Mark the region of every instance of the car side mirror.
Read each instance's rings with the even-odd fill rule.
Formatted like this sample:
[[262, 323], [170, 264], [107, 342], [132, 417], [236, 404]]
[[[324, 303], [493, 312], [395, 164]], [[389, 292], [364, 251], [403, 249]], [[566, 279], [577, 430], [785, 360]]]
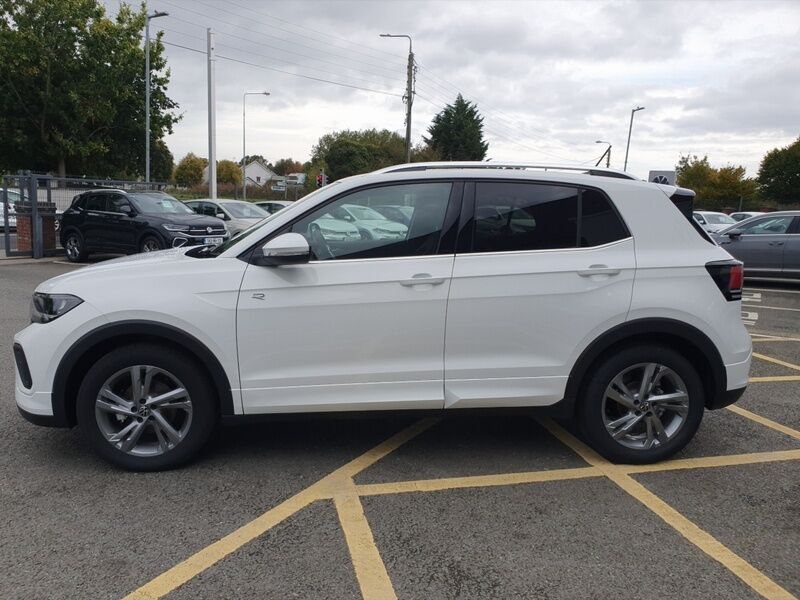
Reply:
[[215, 216], [220, 219], [224, 220], [228, 220], [226, 215], [222, 212], [218, 212]]
[[131, 206], [129, 205], [123, 205], [119, 207], [119, 211], [124, 214], [128, 216], [132, 216], [133, 215], [133, 211]]
[[740, 238], [743, 233], [743, 231], [739, 228], [734, 228], [726, 233], [727, 236], [731, 239], [736, 239]]
[[253, 257], [253, 263], [262, 266], [277, 266], [307, 263], [310, 259], [310, 247], [305, 237], [297, 233], [284, 233], [270, 240], [257, 250]]

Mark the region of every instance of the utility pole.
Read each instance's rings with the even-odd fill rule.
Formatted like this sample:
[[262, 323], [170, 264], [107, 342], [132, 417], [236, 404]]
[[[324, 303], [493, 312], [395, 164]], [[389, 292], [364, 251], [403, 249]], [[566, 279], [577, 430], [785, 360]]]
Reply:
[[631, 115], [629, 129], [628, 137], [627, 141], [625, 158], [623, 171], [627, 171], [627, 166], [629, 149], [633, 122], [634, 115], [637, 111], [644, 110], [646, 107], [637, 107], [631, 110]]
[[608, 146], [604, 153], [600, 157], [597, 162], [595, 166], [598, 166], [602, 161], [605, 156], [606, 160], [606, 168], [610, 168], [610, 162], [611, 150], [612, 146], [609, 142], [598, 140], [594, 143], [599, 143], [608, 144]]
[[158, 11], [152, 14], [146, 14], [145, 37], [145, 73], [146, 77], [145, 104], [145, 165], [145, 183], [150, 183], [150, 109], [151, 81], [150, 58], [150, 41], [149, 28], [151, 19], [168, 16], [166, 12]]
[[215, 94], [215, 47], [214, 34], [212, 28], [207, 28], [207, 51], [208, 73], [208, 121], [209, 155], [208, 172], [209, 194], [211, 199], [217, 199], [216, 152], [216, 117]]
[[245, 92], [243, 95], [243, 149], [242, 166], [243, 198], [246, 202], [246, 127], [246, 97], [249, 95], [259, 95], [270, 96], [269, 92], [263, 91], [265, 92]]
[[380, 34], [380, 37], [403, 37], [409, 39], [409, 49], [407, 71], [407, 82], [406, 93], [404, 97], [406, 104], [406, 127], [405, 150], [405, 163], [411, 163], [411, 125], [413, 98], [415, 93], [414, 88], [415, 69], [414, 56], [412, 46], [412, 39], [410, 35], [402, 34]]

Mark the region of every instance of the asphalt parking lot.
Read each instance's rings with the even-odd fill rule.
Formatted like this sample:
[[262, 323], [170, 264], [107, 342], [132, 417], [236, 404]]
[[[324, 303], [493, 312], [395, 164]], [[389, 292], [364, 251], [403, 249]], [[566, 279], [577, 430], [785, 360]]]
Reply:
[[11, 336], [28, 322], [28, 298], [38, 282], [76, 267], [52, 262], [36, 264], [0, 264], [0, 502], [4, 518], [0, 557], [0, 598], [376, 598], [795, 598], [800, 590], [800, 286], [748, 282], [742, 308], [756, 351], [749, 388], [737, 406], [707, 413], [696, 439], [674, 460], [642, 467], [616, 466], [601, 459], [558, 423], [521, 416], [450, 415], [442, 418], [300, 419], [224, 428], [201, 459], [182, 470], [141, 475], [116, 470], [94, 456], [76, 431], [50, 430], [30, 425], [19, 417], [14, 404]]

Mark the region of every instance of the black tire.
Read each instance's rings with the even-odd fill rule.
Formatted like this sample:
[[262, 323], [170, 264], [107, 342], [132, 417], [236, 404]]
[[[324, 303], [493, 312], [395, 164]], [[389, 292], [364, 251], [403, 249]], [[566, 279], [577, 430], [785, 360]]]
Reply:
[[[173, 348], [166, 348], [151, 344], [141, 343], [121, 347], [106, 354], [90, 368], [79, 389], [76, 409], [78, 425], [92, 447], [101, 457], [122, 468], [137, 471], [153, 471], [170, 469], [184, 464], [196, 456], [212, 434], [217, 422], [217, 399], [212, 391], [213, 387], [194, 360]], [[109, 416], [95, 408], [101, 388], [112, 378], [137, 365], [153, 366], [175, 378], [187, 392], [191, 407], [185, 432], [173, 446], [163, 451], [154, 449], [158, 444], [155, 415], [141, 417]], [[138, 439], [142, 446], [137, 455], [125, 451], [107, 439], [101, 424], [109, 421], [121, 429], [128, 425], [132, 425], [134, 420], [143, 423], [141, 434]], [[160, 453], [143, 455], [148, 448]]]
[[160, 250], [165, 248], [163, 241], [158, 237], [154, 235], [147, 235], [140, 240], [139, 249], [140, 252], [147, 252]]
[[[577, 418], [579, 427], [589, 445], [612, 462], [631, 464], [646, 464], [666, 459], [685, 447], [694, 436], [703, 418], [705, 399], [703, 384], [696, 370], [686, 358], [668, 347], [644, 344], [627, 347], [613, 353], [607, 358], [595, 364], [587, 375], [577, 407]], [[649, 406], [649, 397], [645, 397], [646, 411], [635, 411], [636, 405], [629, 408], [610, 398], [603, 402], [608, 388], [618, 376], [631, 378], [632, 382], [645, 378], [646, 364], [660, 365], [662, 369], [655, 372], [665, 374], [654, 389], [656, 398], [661, 398], [665, 394], [686, 392], [685, 416], [675, 409], [667, 409], [660, 403]], [[656, 440], [649, 448], [645, 446], [649, 431], [656, 431], [654, 418], [660, 421], [666, 432], [664, 442]], [[619, 427], [612, 424], [626, 418], [622, 425], [627, 425], [639, 418], [629, 433], [621, 434], [621, 442], [613, 437], [606, 425], [606, 419], [615, 432], [621, 433]], [[622, 398], [639, 398], [638, 391]], [[641, 408], [640, 400], [633, 400]], [[642, 443], [642, 447], [628, 447]], [[675, 430], [669, 435], [670, 426]], [[673, 420], [680, 418], [684, 420], [680, 422]]]
[[64, 248], [67, 259], [71, 262], [76, 263], [85, 262], [88, 257], [88, 253], [86, 250], [84, 241], [82, 236], [77, 230], [71, 230], [64, 236]]

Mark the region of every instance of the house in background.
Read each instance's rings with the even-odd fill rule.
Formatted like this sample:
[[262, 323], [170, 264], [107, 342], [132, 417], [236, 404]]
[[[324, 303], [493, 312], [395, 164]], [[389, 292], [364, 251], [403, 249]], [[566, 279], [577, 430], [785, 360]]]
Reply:
[[[277, 176], [269, 167], [265, 162], [258, 159], [253, 159], [245, 166], [245, 184], [249, 187], [255, 186], [262, 187], [274, 180]], [[206, 166], [203, 172], [203, 183], [208, 183], [208, 167]]]

